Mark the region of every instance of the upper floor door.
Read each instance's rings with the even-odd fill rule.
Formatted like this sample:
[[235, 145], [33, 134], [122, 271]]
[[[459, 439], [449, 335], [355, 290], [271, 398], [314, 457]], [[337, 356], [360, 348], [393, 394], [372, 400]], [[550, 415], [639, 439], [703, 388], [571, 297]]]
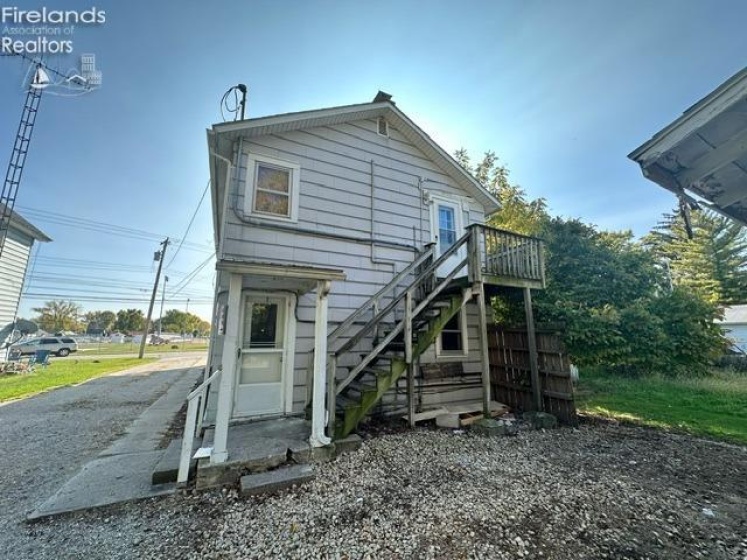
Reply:
[[[460, 239], [465, 232], [462, 214], [462, 206], [460, 201], [436, 196], [432, 196], [431, 215], [431, 227], [433, 240], [436, 244], [436, 258], [438, 258]], [[466, 248], [464, 245], [453, 255], [448, 258], [438, 269], [437, 277], [446, 277], [466, 256]], [[462, 276], [467, 273], [466, 265], [456, 276]]]

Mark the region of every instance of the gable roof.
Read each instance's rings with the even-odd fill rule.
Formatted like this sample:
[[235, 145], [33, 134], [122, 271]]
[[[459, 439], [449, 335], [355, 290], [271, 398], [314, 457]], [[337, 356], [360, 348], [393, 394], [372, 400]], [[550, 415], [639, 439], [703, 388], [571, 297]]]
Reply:
[[[53, 240], [35, 226], [29, 222], [14, 210], [11, 210], [11, 214], [10, 227], [20, 231], [36, 240], [43, 242], [49, 242]], [[2, 214], [6, 207], [4, 204], [0, 203], [0, 214]]]
[[[384, 116], [391, 125], [395, 128], [460, 186], [482, 204], [487, 216], [500, 208], [499, 201], [426, 133], [420, 128], [391, 101], [376, 101], [387, 98], [378, 95], [374, 102], [287, 113], [238, 121], [215, 124], [208, 132], [208, 142], [217, 135], [230, 141], [241, 137], [248, 138], [281, 133], [323, 126], [331, 126], [361, 120], [369, 120]], [[221, 153], [221, 156], [231, 159], [231, 153]], [[212, 151], [216, 146], [209, 145]], [[214, 170], [211, 166], [211, 177]]]

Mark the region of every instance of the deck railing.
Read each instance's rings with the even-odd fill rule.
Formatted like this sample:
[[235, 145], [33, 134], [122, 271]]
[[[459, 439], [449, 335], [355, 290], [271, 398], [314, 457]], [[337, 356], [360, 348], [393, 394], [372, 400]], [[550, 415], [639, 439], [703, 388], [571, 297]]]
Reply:
[[481, 238], [479, 245], [481, 254], [482, 272], [489, 275], [526, 281], [535, 281], [544, 286], [545, 282], [544, 259], [544, 249], [542, 240], [536, 238], [482, 225], [477, 224], [472, 227], [477, 229]]

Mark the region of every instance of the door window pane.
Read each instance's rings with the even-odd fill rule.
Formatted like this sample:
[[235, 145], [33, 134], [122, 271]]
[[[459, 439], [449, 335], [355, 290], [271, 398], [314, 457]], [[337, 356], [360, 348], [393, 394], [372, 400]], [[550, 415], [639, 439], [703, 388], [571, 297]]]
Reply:
[[456, 242], [457, 238], [455, 214], [454, 208], [446, 206], [439, 206], [438, 210], [439, 222], [439, 248], [441, 253], [445, 252], [450, 247]]
[[282, 379], [282, 353], [246, 353], [241, 356], [240, 378], [239, 383], [243, 385], [249, 384], [268, 383], [280, 383]]
[[245, 311], [243, 341], [243, 348], [264, 349], [277, 349], [282, 348], [282, 337], [281, 318], [278, 316], [281, 311], [278, 303], [261, 303], [248, 301]]

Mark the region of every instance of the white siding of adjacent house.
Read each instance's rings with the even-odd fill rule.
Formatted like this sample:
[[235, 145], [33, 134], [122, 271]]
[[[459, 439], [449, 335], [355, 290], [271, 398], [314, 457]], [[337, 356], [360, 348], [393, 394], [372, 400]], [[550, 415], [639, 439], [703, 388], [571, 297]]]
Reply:
[[11, 228], [8, 233], [0, 260], [0, 328], [14, 320], [17, 307], [23, 285], [27, 264], [33, 240], [29, 237]]
[[[243, 142], [225, 216], [226, 224], [222, 258], [286, 265], [304, 265], [344, 270], [347, 280], [333, 282], [329, 302], [330, 328], [347, 317], [412, 261], [422, 244], [431, 241], [430, 207], [422, 202], [418, 188], [419, 177], [425, 180], [423, 187], [434, 195], [457, 197], [462, 201], [464, 225], [484, 222], [484, 208], [391, 126], [389, 139], [376, 133], [376, 121], [370, 120], [261, 137]], [[298, 221], [284, 226], [315, 231], [319, 235], [264, 228], [261, 222], [249, 222], [253, 217], [243, 215], [248, 152], [300, 164], [300, 193]], [[302, 410], [307, 398], [309, 354], [313, 347], [315, 293], [308, 293], [298, 297], [294, 387], [294, 411]], [[480, 390], [473, 387], [480, 370], [477, 309], [470, 303], [468, 310], [469, 354], [464, 361], [464, 370], [475, 375], [451, 381], [473, 384], [469, 390], [451, 388], [438, 394], [424, 391], [424, 400], [433, 402], [475, 400], [480, 398]], [[371, 228], [371, 160], [374, 167], [374, 224]], [[212, 349], [213, 364], [219, 364], [222, 350], [220, 336]], [[226, 275], [219, 275], [220, 289], [228, 289]], [[424, 362], [435, 360], [435, 352], [429, 351], [423, 357]], [[372, 238], [379, 242], [374, 249], [365, 241]], [[333, 236], [357, 237], [360, 242]]]

